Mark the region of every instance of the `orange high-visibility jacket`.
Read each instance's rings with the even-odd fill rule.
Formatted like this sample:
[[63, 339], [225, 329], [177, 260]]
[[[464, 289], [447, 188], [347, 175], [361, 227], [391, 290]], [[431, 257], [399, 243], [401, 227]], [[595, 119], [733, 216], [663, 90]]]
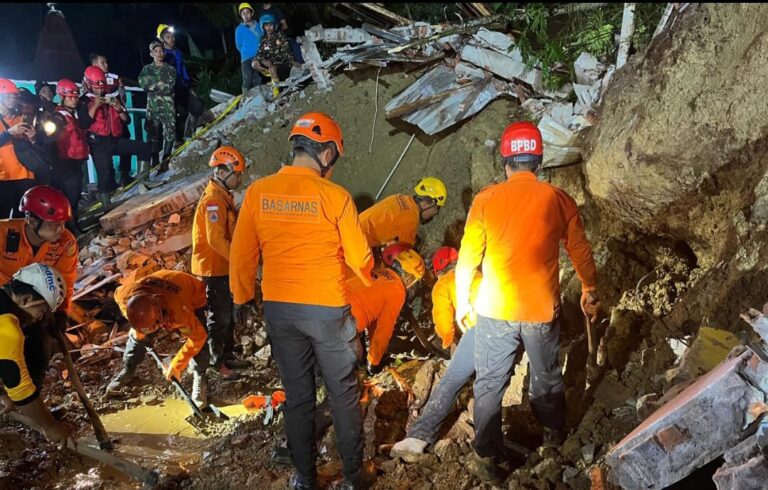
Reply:
[[[450, 270], [440, 277], [433, 287], [431, 295], [432, 299], [432, 316], [435, 327], [435, 331], [442, 341], [442, 347], [448, 349], [453, 342], [455, 333], [455, 309], [457, 304], [456, 295], [455, 270]], [[474, 305], [479, 287], [483, 275], [478, 271], [475, 275], [471, 285], [470, 303]]]
[[365, 286], [359, 278], [353, 277], [345, 281], [348, 289], [352, 315], [355, 319], [358, 331], [368, 330], [370, 341], [368, 360], [372, 365], [378, 365], [386, 352], [399, 315], [406, 298], [406, 289], [399, 275], [391, 269], [385, 268], [374, 272], [374, 282], [369, 286]]
[[475, 197], [468, 215], [456, 270], [456, 295], [460, 305], [469, 300], [471, 282], [475, 271], [482, 263], [482, 279], [475, 304], [476, 313], [493, 319], [526, 322], [551, 322], [560, 300], [559, 269], [559, 246], [562, 241], [585, 291], [596, 289], [596, 270], [590, 245], [587, 241], [576, 202], [559, 188], [538, 180], [532, 172], [518, 172], [505, 182], [487, 187]]
[[78, 254], [78, 248], [77, 241], [71, 233], [65, 229], [58, 241], [52, 243], [44, 242], [35, 254], [25, 235], [25, 219], [8, 219], [0, 221], [0, 286], [7, 284], [18, 270], [33, 263], [39, 263], [51, 266], [61, 273], [67, 285], [66, 298], [59, 311], [68, 311], [70, 307], [74, 284], [77, 276]]
[[[35, 178], [34, 173], [27, 169], [20, 161], [17, 156], [12, 142], [8, 142], [7, 144], [0, 146], [0, 181], [9, 181]], [[4, 118], [0, 116], [6, 124], [0, 123], [0, 133], [6, 130], [5, 124], [11, 127], [19, 123], [23, 122], [23, 117], [19, 115], [9, 118]]]
[[348, 305], [348, 296], [344, 281], [344, 266], [345, 262], [368, 286], [372, 280], [370, 275], [373, 265], [372, 255], [359, 224], [354, 202], [346, 190], [320, 175], [316, 170], [302, 167], [284, 166], [276, 174], [256, 180], [247, 190], [235, 229], [230, 254], [230, 284], [235, 304], [243, 304], [254, 299], [256, 276], [260, 256], [263, 258], [262, 287], [263, 300], [335, 307]]
[[401, 242], [414, 246], [420, 223], [420, 208], [412, 196], [399, 194], [390, 196], [382, 200], [360, 214], [360, 224], [371, 247], [382, 246], [394, 242]]
[[231, 241], [234, 230], [237, 213], [232, 193], [227, 190], [211, 178], [199, 201], [195, 213], [192, 231], [192, 247], [191, 272], [196, 275], [208, 277], [225, 276], [229, 275], [229, 261]]
[[[148, 293], [162, 296], [165, 304], [165, 311], [168, 321], [162, 327], [171, 330], [177, 330], [187, 339], [170, 364], [180, 371], [186, 368], [193, 357], [199, 353], [201, 349], [206, 348], [207, 333], [205, 328], [198, 319], [195, 311], [206, 306], [207, 302], [204, 283], [190, 274], [177, 271], [161, 270], [140, 279], [134, 282], [123, 285], [116, 289], [114, 297], [123, 315], [127, 318], [126, 307], [128, 300], [137, 293]], [[146, 337], [134, 329], [133, 334], [140, 340]]]

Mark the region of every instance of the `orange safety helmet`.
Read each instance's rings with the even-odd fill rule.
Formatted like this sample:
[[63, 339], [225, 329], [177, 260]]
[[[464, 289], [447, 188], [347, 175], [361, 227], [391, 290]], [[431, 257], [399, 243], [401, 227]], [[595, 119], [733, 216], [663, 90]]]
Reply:
[[126, 306], [126, 315], [132, 326], [142, 334], [149, 334], [157, 330], [160, 326], [162, 322], [162, 315], [160, 306], [155, 296], [151, 294], [144, 293], [140, 293], [130, 298]]
[[0, 95], [8, 95], [19, 94], [19, 90], [13, 81], [4, 78], [0, 78]]
[[211, 156], [209, 163], [209, 167], [217, 167], [223, 165], [231, 165], [231, 170], [237, 172], [244, 172], [246, 169], [246, 161], [244, 156], [235, 148], [231, 146], [223, 146], [216, 149]]
[[292, 129], [289, 136], [289, 141], [295, 136], [303, 136], [313, 141], [320, 143], [324, 143], [331, 142], [335, 143], [339, 156], [343, 156], [343, 137], [341, 129], [337, 122], [325, 113], [317, 112], [312, 112], [303, 115], [297, 120]]

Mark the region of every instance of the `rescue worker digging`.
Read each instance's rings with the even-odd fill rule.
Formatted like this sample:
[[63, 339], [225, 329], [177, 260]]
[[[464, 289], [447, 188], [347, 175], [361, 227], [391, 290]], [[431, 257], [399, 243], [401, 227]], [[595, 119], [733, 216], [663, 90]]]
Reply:
[[45, 349], [47, 334], [42, 320], [60, 307], [64, 300], [67, 287], [61, 274], [52, 267], [36, 263], [25, 266], [13, 275], [12, 279], [0, 288], [0, 355], [0, 414], [16, 409], [41, 427], [46, 438], [64, 448], [69, 438], [69, 429], [56, 421], [44, 403], [41, 391], [48, 365], [48, 354]]
[[[474, 456], [467, 464], [468, 470], [486, 482], [500, 483], [505, 477], [498, 463], [501, 450], [504, 446], [501, 425], [501, 399], [512, 374], [516, 349], [522, 344], [528, 355], [531, 372], [529, 392], [533, 413], [544, 428], [544, 445], [555, 446], [562, 442], [565, 419], [564, 383], [559, 363], [559, 315], [560, 307], [559, 264], [559, 243], [563, 242], [582, 285], [582, 308], [591, 316], [596, 315], [599, 305], [597, 293], [596, 272], [590, 245], [586, 238], [576, 202], [561, 189], [537, 180], [535, 173], [541, 164], [543, 152], [541, 134], [536, 126], [527, 121], [510, 124], [503, 132], [500, 145], [507, 181], [484, 189], [475, 197], [467, 218], [456, 270], [456, 321], [466, 329], [475, 317], [475, 365]], [[483, 274], [475, 303], [471, 302], [471, 284], [480, 265]]]
[[318, 365], [329, 394], [344, 477], [342, 488], [358, 488], [361, 483], [363, 448], [360, 393], [355, 369], [362, 352], [350, 311], [348, 292], [344, 282], [344, 262], [360, 277], [364, 285], [371, 285], [372, 256], [359, 223], [354, 203], [348, 192], [329, 180], [334, 165], [344, 152], [341, 129], [335, 121], [324, 113], [308, 113], [298, 119], [289, 134], [294, 162], [281, 168], [276, 174], [256, 180], [247, 190], [235, 230], [230, 256], [230, 281], [238, 316], [244, 315], [254, 303], [259, 259], [263, 259], [262, 289], [264, 313], [271, 347], [286, 392], [285, 429], [295, 471], [290, 480], [293, 488], [315, 488], [316, 470], [316, 448], [314, 436], [315, 392], [314, 365]]
[[212, 366], [217, 369], [223, 378], [229, 380], [237, 379], [237, 373], [231, 371], [231, 367], [246, 367], [234, 358], [234, 337], [233, 304], [229, 286], [229, 267], [230, 249], [237, 213], [232, 192], [240, 186], [243, 173], [246, 169], [246, 161], [242, 154], [236, 149], [230, 146], [223, 146], [214, 151], [208, 165], [213, 168], [213, 175], [199, 201], [195, 213], [192, 232], [192, 251], [191, 271], [205, 283], [208, 307], [207, 318], [208, 343]]
[[26, 217], [22, 219], [0, 220], [0, 286], [7, 284], [15, 273], [25, 266], [36, 263], [52, 266], [62, 275], [67, 286], [65, 299], [57, 313], [59, 323], [63, 322], [70, 305], [73, 292], [73, 286], [77, 275], [78, 247], [75, 238], [64, 226], [72, 217], [72, 211], [68, 200], [61, 192], [49, 186], [37, 186], [28, 190], [22, 198], [18, 208]]
[[[395, 444], [389, 454], [393, 457], [399, 456], [406, 458], [423, 453], [428, 444], [435, 444], [435, 438], [442, 422], [451, 411], [462, 388], [475, 373], [474, 363], [475, 333], [473, 325], [459, 326], [463, 333], [445, 373], [431, 394], [420, 416], [413, 424], [407, 434], [407, 438]], [[450, 247], [440, 247], [433, 256], [433, 271], [439, 278], [432, 291], [432, 315], [437, 335], [441, 338], [443, 348], [449, 348], [454, 341], [455, 331], [455, 322], [456, 296], [454, 267], [458, 258], [458, 252]], [[470, 301], [474, 304], [479, 284], [482, 278], [480, 273], [476, 272], [472, 283]]]
[[374, 280], [372, 285], [366, 286], [359, 277], [349, 278], [346, 282], [352, 315], [355, 320], [358, 332], [367, 331], [369, 342], [367, 358], [369, 372], [377, 369], [387, 351], [400, 312], [406, 299], [406, 292], [423, 278], [425, 271], [425, 266], [421, 257], [408, 246], [394, 244], [385, 249], [383, 255], [386, 266], [376, 270], [373, 274]]
[[123, 314], [132, 325], [123, 357], [123, 368], [107, 387], [107, 394], [120, 394], [122, 389], [135, 378], [137, 367], [145, 357], [146, 347], [154, 333], [159, 329], [176, 330], [187, 340], [165, 370], [166, 379], [174, 378], [180, 381], [183, 372], [191, 362], [193, 369], [193, 381], [192, 398], [200, 408], [207, 406], [207, 381], [205, 375], [209, 362], [209, 353], [206, 347], [207, 334], [202, 322], [206, 301], [205, 284], [193, 276], [184, 272], [161, 270], [118, 288], [115, 292], [115, 300]]
[[429, 223], [445, 204], [447, 197], [447, 190], [444, 183], [440, 179], [433, 177], [425, 177], [418, 182], [414, 190], [415, 196], [400, 194], [390, 196], [382, 200], [360, 214], [360, 224], [371, 247], [385, 246], [394, 243], [399, 242], [414, 246], [416, 241], [419, 225]]

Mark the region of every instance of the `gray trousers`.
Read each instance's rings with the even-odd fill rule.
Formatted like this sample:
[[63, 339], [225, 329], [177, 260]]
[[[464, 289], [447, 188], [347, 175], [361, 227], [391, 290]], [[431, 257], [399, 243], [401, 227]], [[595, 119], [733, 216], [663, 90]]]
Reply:
[[316, 457], [315, 430], [316, 398], [315, 365], [317, 365], [328, 390], [333, 420], [345, 479], [354, 482], [360, 479], [363, 454], [362, 411], [359, 403], [360, 391], [356, 372], [357, 364], [362, 352], [349, 306], [337, 308], [302, 304], [264, 301], [264, 313], [272, 354], [275, 360], [286, 392], [285, 413], [285, 430], [292, 461], [298, 473], [304, 481], [314, 482], [316, 475]]
[[541, 425], [551, 429], [562, 430], [565, 420], [565, 407], [564, 384], [559, 361], [559, 324], [556, 320], [551, 323], [532, 323], [497, 320], [478, 315], [478, 320], [475, 329], [476, 341], [474, 358], [477, 374], [474, 386], [475, 404], [474, 413], [475, 439], [472, 446], [480, 457], [498, 456], [503, 444], [501, 409], [502, 398], [513, 371], [516, 351], [521, 342], [528, 355], [530, 368], [530, 380], [529, 391], [532, 410]]
[[464, 386], [475, 373], [474, 359], [475, 345], [475, 329], [473, 328], [464, 333], [460, 340], [456, 350], [448, 365], [446, 372], [433, 391], [420, 416], [414, 423], [408, 433], [408, 437], [416, 438], [433, 444], [437, 433], [443, 421], [453, 408], [459, 393]]

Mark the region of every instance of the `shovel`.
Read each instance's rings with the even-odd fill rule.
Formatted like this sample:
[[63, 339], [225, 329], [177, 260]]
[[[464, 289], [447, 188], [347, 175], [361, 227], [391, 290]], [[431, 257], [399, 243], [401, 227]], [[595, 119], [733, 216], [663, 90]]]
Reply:
[[[207, 420], [204, 411], [208, 411], [214, 414], [216, 418], [223, 420], [227, 420], [230, 418], [213, 405], [209, 403], [209, 404], [201, 410], [194, 401], [191, 396], [178, 380], [172, 377], [170, 381], [180, 395], [187, 403], [191, 409], [194, 416], [202, 420]], [[146, 350], [155, 361], [162, 373], [165, 371], [165, 366], [159, 357], [152, 348], [146, 346]]]

